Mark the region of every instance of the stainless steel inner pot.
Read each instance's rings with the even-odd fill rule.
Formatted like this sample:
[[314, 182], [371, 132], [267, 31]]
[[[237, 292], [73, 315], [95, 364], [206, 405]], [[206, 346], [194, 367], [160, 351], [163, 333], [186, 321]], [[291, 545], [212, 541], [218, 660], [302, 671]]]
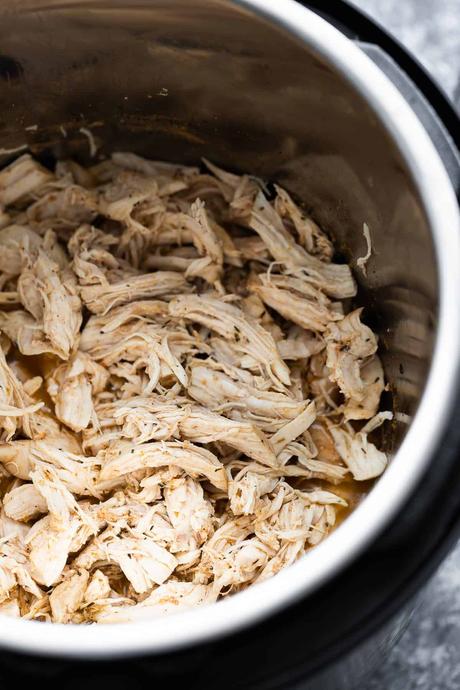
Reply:
[[60, 626], [2, 618], [0, 622], [0, 645], [30, 652], [83, 657], [123, 655], [172, 649], [235, 631], [314, 591], [366, 548], [408, 498], [413, 487], [434, 456], [447, 419], [457, 381], [460, 344], [460, 310], [458, 306], [460, 259], [458, 207], [447, 174], [424, 129], [397, 90], [356, 46], [325, 21], [292, 0], [140, 0], [134, 3], [117, 0], [2, 0], [0, 8], [0, 160], [10, 161], [14, 154], [8, 151], [27, 143], [32, 152], [45, 158], [71, 154], [88, 161], [88, 142], [80, 128], [90, 128], [100, 146], [99, 153], [128, 149], [155, 159], [196, 162], [203, 156], [236, 171], [248, 171], [279, 183], [302, 199], [318, 222], [334, 236], [346, 259], [356, 266], [356, 258], [367, 253], [362, 222], [369, 224], [373, 251], [365, 274], [355, 271], [368, 315], [380, 336], [386, 373], [394, 398], [398, 422], [390, 437], [399, 447], [387, 472], [352, 516], [321, 545], [289, 569], [267, 581], [218, 604], [147, 622], [99, 627]]

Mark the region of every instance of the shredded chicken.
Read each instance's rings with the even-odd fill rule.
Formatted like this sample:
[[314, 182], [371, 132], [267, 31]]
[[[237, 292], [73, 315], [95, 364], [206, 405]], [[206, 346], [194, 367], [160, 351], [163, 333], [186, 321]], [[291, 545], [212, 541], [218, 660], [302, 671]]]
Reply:
[[[351, 509], [344, 498], [352, 487], [381, 475], [389, 460], [372, 433], [393, 416], [380, 408], [385, 382], [376, 336], [362, 320], [362, 310], [342, 301], [357, 294], [350, 266], [335, 263], [332, 240], [286, 191], [276, 186], [273, 201], [264, 183], [253, 176], [230, 173], [205, 160], [205, 169], [151, 161], [123, 151], [87, 169], [73, 161], [60, 161], [52, 172], [25, 153], [0, 172], [0, 468], [2, 492], [0, 506], [0, 614], [61, 623], [105, 623], [140, 620], [212, 602], [273, 575], [316, 546]], [[368, 253], [356, 263], [363, 271], [371, 250], [368, 235]], [[81, 128], [94, 155], [96, 146], [89, 132]]]
[[363, 235], [366, 242], [367, 250], [364, 256], [357, 258], [356, 264], [361, 270], [364, 276], [367, 276], [367, 264], [372, 254], [372, 245], [369, 227], [365, 222], [363, 225]]

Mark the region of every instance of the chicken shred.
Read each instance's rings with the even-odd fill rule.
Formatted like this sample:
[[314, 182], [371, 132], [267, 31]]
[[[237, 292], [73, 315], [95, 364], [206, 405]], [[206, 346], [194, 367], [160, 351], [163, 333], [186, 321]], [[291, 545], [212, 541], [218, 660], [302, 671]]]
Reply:
[[[285, 190], [275, 185], [273, 200], [264, 182], [253, 176], [230, 173], [205, 160], [205, 169], [148, 160], [131, 153], [119, 152], [87, 169], [72, 160], [58, 162], [53, 172], [25, 153], [0, 172], [0, 457], [0, 614], [59, 623], [106, 623], [141, 620], [213, 602], [276, 574], [321, 542], [347, 514], [349, 487], [380, 476], [389, 460], [372, 433], [393, 416], [380, 408], [385, 381], [376, 334], [362, 321], [362, 308], [350, 309], [347, 300], [357, 294], [350, 266], [335, 262], [333, 241]], [[362, 269], [371, 251], [357, 262]]]

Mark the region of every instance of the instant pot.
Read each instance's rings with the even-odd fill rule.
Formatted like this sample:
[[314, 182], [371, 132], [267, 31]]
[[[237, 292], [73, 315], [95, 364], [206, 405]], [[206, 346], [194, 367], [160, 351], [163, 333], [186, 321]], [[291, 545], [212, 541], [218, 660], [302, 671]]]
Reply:
[[[418, 64], [392, 38], [360, 12], [342, 0], [297, 3], [293, 0], [4, 0], [0, 2], [0, 163], [7, 163], [27, 148], [45, 163], [69, 155], [90, 163], [89, 130], [102, 157], [114, 150], [133, 151], [146, 157], [195, 163], [204, 156], [229, 169], [249, 172], [279, 183], [302, 200], [317, 221], [332, 234], [344, 258], [354, 266], [367, 318], [378, 333], [389, 389], [386, 402], [393, 407], [395, 421], [380, 440], [392, 456], [391, 466], [352, 515], [324, 542], [290, 568], [263, 583], [211, 606], [141, 623], [98, 626], [63, 626], [6, 618], [0, 618], [0, 678], [4, 683], [22, 680], [75, 687], [142, 687], [153, 682], [188, 688], [270, 688], [341, 689], [366, 686], [366, 677], [407, 626], [417, 595], [457, 537], [460, 514], [460, 432], [458, 383], [460, 359], [460, 239], [457, 195], [460, 190], [459, 121], [447, 99]], [[363, 222], [370, 228], [372, 254], [364, 274], [355, 261], [366, 253]]]

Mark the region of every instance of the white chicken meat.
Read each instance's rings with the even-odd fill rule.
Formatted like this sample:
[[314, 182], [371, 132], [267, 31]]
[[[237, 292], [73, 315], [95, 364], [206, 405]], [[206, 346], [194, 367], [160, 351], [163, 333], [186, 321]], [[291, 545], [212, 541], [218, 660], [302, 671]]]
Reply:
[[348, 308], [357, 288], [349, 265], [334, 262], [334, 246], [327, 234], [287, 191], [277, 186], [272, 200], [263, 181], [250, 175], [230, 173], [205, 160], [206, 169], [148, 160], [131, 153], [119, 152], [87, 169], [72, 160], [59, 161], [52, 172], [25, 153], [0, 173], [0, 615], [61, 623], [112, 623], [141, 620], [207, 604], [274, 575], [320, 543], [350, 509], [344, 497], [383, 472], [389, 460], [373, 432], [393, 416], [380, 408], [385, 381], [376, 335], [362, 320], [362, 310]]

